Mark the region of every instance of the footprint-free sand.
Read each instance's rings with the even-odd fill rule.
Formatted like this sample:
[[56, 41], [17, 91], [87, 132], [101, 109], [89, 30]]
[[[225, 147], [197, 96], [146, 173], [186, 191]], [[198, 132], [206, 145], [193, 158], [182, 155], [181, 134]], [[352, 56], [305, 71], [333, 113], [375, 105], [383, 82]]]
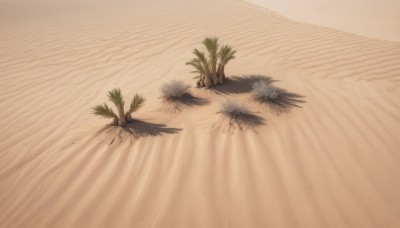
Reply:
[[[152, 0], [52, 1], [0, 0], [0, 227], [305, 227], [374, 227], [397, 228], [400, 224], [400, 43], [364, 37], [329, 28], [295, 22], [266, 9], [242, 1], [230, 0]], [[213, 90], [192, 88], [193, 95], [205, 101], [201, 104], [181, 107], [181, 111], [171, 112], [160, 99], [159, 88], [163, 83], [176, 78], [195, 85], [191, 69], [183, 64], [192, 58], [192, 51], [207, 36], [219, 36], [222, 43], [231, 44], [237, 51], [237, 58], [227, 65], [226, 72], [231, 79], [225, 87]], [[127, 99], [139, 92], [147, 98], [145, 105], [135, 114], [137, 131], [134, 135], [115, 129], [101, 131], [109, 121], [92, 115], [91, 107], [107, 100], [106, 91], [120, 87]], [[271, 77], [275, 84], [297, 97], [280, 111], [252, 102], [247, 83], [259, 76]], [[220, 102], [230, 96], [247, 104], [259, 121], [250, 126], [231, 128], [218, 112]]]

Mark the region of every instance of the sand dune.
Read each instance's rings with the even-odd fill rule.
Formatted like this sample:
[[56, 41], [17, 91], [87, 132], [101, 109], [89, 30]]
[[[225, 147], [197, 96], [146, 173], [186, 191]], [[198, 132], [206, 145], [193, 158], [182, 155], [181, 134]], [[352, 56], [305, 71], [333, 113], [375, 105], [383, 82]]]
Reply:
[[297, 21], [324, 26], [377, 39], [396, 41], [400, 42], [400, 15], [399, 17], [400, 2], [396, 0], [383, 0], [379, 1], [371, 0], [304, 0], [300, 1], [288, 0], [245, 0], [251, 3], [263, 6]]
[[[264, 9], [239, 1], [224, 0], [186, 1], [181, 0], [163, 1], [86, 1], [80, 2], [44, 1], [40, 3], [0, 0], [0, 139], [0, 227], [400, 227], [400, 187], [397, 182], [400, 166], [400, 89], [400, 43], [370, 39], [327, 28], [297, 23]], [[168, 112], [159, 98], [159, 87], [165, 81], [179, 79], [194, 84], [190, 70], [184, 63], [191, 58], [191, 51], [206, 36], [217, 35], [238, 50], [237, 59], [231, 62], [227, 71], [232, 80], [222, 89], [210, 91], [192, 88], [193, 94], [209, 103], [205, 105], [183, 106], [181, 112]], [[135, 116], [141, 120], [132, 127], [138, 129], [134, 135], [117, 129], [101, 130], [108, 121], [92, 116], [91, 107], [106, 100], [106, 91], [119, 86], [128, 98], [138, 91], [147, 98], [147, 103]], [[279, 113], [250, 100], [247, 79], [258, 75], [271, 77], [276, 85], [299, 96], [298, 102]], [[228, 97], [233, 97], [246, 103], [261, 122], [243, 130], [228, 128], [218, 113], [219, 103]]]

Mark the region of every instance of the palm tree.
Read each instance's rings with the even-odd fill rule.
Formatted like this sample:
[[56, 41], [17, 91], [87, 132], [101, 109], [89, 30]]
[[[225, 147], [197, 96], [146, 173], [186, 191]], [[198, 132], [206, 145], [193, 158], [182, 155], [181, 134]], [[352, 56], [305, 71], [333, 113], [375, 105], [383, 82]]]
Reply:
[[210, 38], [205, 38], [202, 43], [206, 48], [208, 52], [208, 66], [210, 70], [211, 80], [214, 86], [215, 85], [218, 83], [217, 73], [218, 53], [219, 46], [217, 37], [212, 37]]
[[202, 43], [205, 47], [207, 51], [208, 56], [203, 52], [196, 49], [193, 50], [193, 54], [196, 56], [192, 60], [186, 63], [186, 65], [190, 65], [196, 69], [191, 72], [200, 74], [194, 78], [198, 78], [197, 86], [202, 87], [204, 86], [208, 88], [212, 86], [212, 85], [223, 84], [225, 77], [225, 73], [224, 71], [225, 67], [229, 61], [235, 58], [236, 51], [231, 48], [233, 47], [226, 45], [220, 46], [218, 42], [219, 41], [218, 37], [209, 37], [204, 39]]
[[218, 53], [218, 55], [220, 62], [217, 73], [219, 77], [218, 80], [219, 80], [219, 84], [223, 84], [223, 83], [225, 79], [225, 67], [229, 61], [235, 58], [235, 56], [236, 50], [233, 50], [231, 46], [227, 45], [225, 45], [221, 47]]
[[[212, 73], [211, 71], [209, 62], [205, 55], [205, 53], [198, 50], [199, 49], [194, 49], [193, 53], [196, 56], [195, 61], [200, 64], [200, 65], [204, 72], [204, 79], [203, 77], [204, 86], [208, 88], [212, 86], [213, 83], [212, 78]], [[187, 65], [191, 65], [190, 61], [189, 63], [188, 61]]]
[[101, 116], [105, 118], [113, 118], [113, 125], [121, 127], [125, 126], [127, 122], [131, 122], [133, 120], [131, 116], [133, 112], [137, 111], [143, 104], [145, 100], [141, 95], [135, 94], [135, 95], [130, 104], [129, 110], [125, 114], [124, 107], [125, 102], [120, 89], [114, 89], [108, 92], [109, 101], [110, 101], [117, 107], [118, 114], [114, 113], [114, 111], [105, 103], [101, 105], [98, 105], [92, 108], [94, 115]]
[[135, 94], [133, 99], [132, 100], [130, 104], [129, 110], [126, 112], [125, 117], [128, 122], [129, 122], [133, 121], [132, 114], [134, 112], [135, 112], [143, 106], [145, 99], [145, 98], [138, 94]]
[[206, 72], [200, 59], [196, 58], [193, 58], [192, 60], [186, 63], [186, 65], [190, 65], [194, 67], [196, 69], [190, 73], [196, 73], [199, 75], [193, 78], [198, 78], [197, 85], [199, 87], [203, 87], [205, 86], [205, 82]]

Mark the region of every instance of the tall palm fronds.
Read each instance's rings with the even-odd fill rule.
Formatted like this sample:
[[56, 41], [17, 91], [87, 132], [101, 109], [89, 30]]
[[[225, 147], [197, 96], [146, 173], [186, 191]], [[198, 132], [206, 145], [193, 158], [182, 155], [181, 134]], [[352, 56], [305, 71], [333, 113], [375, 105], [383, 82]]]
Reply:
[[206, 86], [205, 85], [206, 82], [208, 84], [206, 85], [211, 85], [211, 79], [209, 78], [209, 74], [210, 75], [208, 66], [209, 66], [206, 60], [202, 60], [199, 58], [195, 58], [185, 64], [188, 65], [189, 65], [195, 68], [195, 70], [191, 72], [193, 73], [197, 73], [199, 75], [194, 78], [199, 78], [197, 82], [197, 86], [200, 87]]
[[218, 53], [218, 55], [220, 62], [218, 69], [218, 73], [216, 73], [220, 76], [219, 80], [223, 82], [223, 81], [225, 78], [225, 67], [226, 65], [229, 61], [234, 59], [235, 57], [236, 50], [233, 50], [231, 46], [227, 45], [225, 45], [221, 47]]
[[145, 101], [144, 97], [138, 94], [135, 94], [134, 97], [131, 102], [129, 109], [126, 113], [126, 115], [125, 115], [127, 120], [130, 121], [132, 120], [132, 118], [131, 114], [134, 112], [135, 112], [142, 107]]
[[200, 59], [196, 58], [193, 58], [192, 60], [186, 63], [186, 65], [190, 65], [194, 67], [196, 69], [190, 73], [197, 73], [202, 75], [206, 74], [206, 72]]
[[125, 113], [124, 108], [125, 101], [124, 101], [122, 93], [120, 89], [114, 89], [108, 92], [109, 101], [111, 101], [116, 107], [118, 111], [118, 115], [105, 103], [101, 105], [98, 105], [92, 108], [94, 115], [100, 116], [106, 118], [113, 118], [113, 124], [117, 126], [124, 127], [126, 123], [132, 121], [131, 114], [139, 109], [143, 104], [145, 100], [141, 95], [136, 94], [132, 100], [130, 104], [129, 110]]
[[99, 116], [101, 116], [105, 118], [111, 118], [113, 119], [113, 123], [116, 124], [118, 123], [118, 117], [109, 106], [105, 103], [102, 105], [98, 105], [94, 107], [93, 108], [93, 114]]
[[206, 75], [210, 75], [211, 74], [211, 70], [209, 62], [205, 55], [205, 53], [198, 50], [199, 49], [195, 49], [194, 48], [193, 53], [196, 57], [196, 59], [201, 65], [203, 70]]
[[192, 73], [200, 74], [196, 77], [199, 78], [196, 84], [200, 87], [204, 86], [208, 88], [214, 85], [219, 84], [223, 84], [225, 78], [225, 74], [224, 70], [227, 63], [231, 60], [235, 58], [236, 51], [233, 50], [231, 46], [226, 45], [220, 46], [218, 37], [206, 37], [202, 43], [207, 51], [207, 55], [203, 52], [196, 49], [193, 50], [193, 54], [195, 55], [195, 58], [185, 64], [196, 68]]
[[108, 94], [109, 101], [111, 101], [117, 107], [119, 119], [117, 120], [122, 123], [118, 123], [118, 125], [123, 126], [125, 126], [126, 122], [126, 119], [124, 113], [124, 106], [125, 102], [123, 98], [122, 93], [120, 89], [114, 89], [108, 92]]
[[121, 90], [116, 88], [108, 92], [108, 96], [109, 100], [115, 104], [117, 106], [123, 106], [125, 101], [124, 101]]
[[210, 70], [211, 76], [212, 74], [213, 84], [216, 77], [216, 73], [218, 58], [218, 48], [219, 50], [218, 38], [216, 37], [213, 37], [209, 38], [205, 38], [202, 43], [206, 48], [208, 52], [208, 63]]

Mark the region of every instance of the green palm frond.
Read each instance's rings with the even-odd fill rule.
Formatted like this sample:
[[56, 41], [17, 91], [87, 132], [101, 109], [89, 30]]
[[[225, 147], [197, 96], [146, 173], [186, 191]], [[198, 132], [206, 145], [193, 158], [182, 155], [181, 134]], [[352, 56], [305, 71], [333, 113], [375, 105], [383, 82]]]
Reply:
[[231, 60], [235, 58], [235, 55], [236, 51], [232, 49], [232, 47], [228, 45], [225, 45], [221, 47], [219, 51], [218, 56], [220, 60], [220, 62], [224, 65]]
[[195, 67], [195, 71], [192, 71], [192, 73], [196, 73], [205, 74], [205, 70], [202, 64], [200, 59], [196, 58], [195, 58], [185, 64], [188, 65]]
[[219, 38], [217, 37], [208, 37], [204, 39], [202, 43], [206, 48], [209, 53], [217, 53], [219, 46], [218, 42]]
[[218, 56], [219, 43], [218, 42], [218, 37], [207, 37], [209, 38], [205, 38], [202, 43], [206, 48], [208, 52], [208, 62], [212, 70], [210, 71], [214, 72], [217, 64]]
[[199, 51], [198, 49], [194, 49], [193, 52], [195, 58], [185, 64], [191, 66], [195, 69], [190, 73], [195, 73], [199, 74], [199, 77], [196, 77], [204, 80], [204, 86], [209, 87], [218, 83], [222, 84], [225, 77], [225, 67], [227, 63], [231, 60], [235, 58], [236, 51], [232, 49], [232, 47], [228, 45], [219, 45], [219, 37], [206, 37], [202, 42], [206, 50], [204, 51]]
[[131, 102], [130, 107], [127, 113], [127, 115], [132, 113], [136, 111], [143, 106], [144, 102], [145, 102], [145, 98], [142, 96], [138, 94], [135, 94], [135, 95]]
[[195, 49], [194, 48], [193, 53], [197, 58], [197, 59], [201, 61], [202, 64], [207, 64], [207, 60], [205, 56], [205, 53], [201, 51], [197, 50], [199, 49]]
[[124, 101], [121, 90], [118, 88], [116, 88], [108, 92], [108, 97], [110, 101], [114, 103], [117, 107], [123, 107], [125, 102]]
[[93, 112], [94, 115], [101, 116], [105, 118], [112, 118], [116, 119], [118, 118], [116, 114], [113, 111], [108, 105], [104, 103], [103, 105], [98, 105], [92, 108]]
[[198, 59], [201, 66], [202, 64], [202, 68], [207, 75], [210, 74], [211, 70], [211, 69], [204, 52], [199, 51], [198, 49], [194, 49], [193, 53], [195, 54], [197, 60]]

